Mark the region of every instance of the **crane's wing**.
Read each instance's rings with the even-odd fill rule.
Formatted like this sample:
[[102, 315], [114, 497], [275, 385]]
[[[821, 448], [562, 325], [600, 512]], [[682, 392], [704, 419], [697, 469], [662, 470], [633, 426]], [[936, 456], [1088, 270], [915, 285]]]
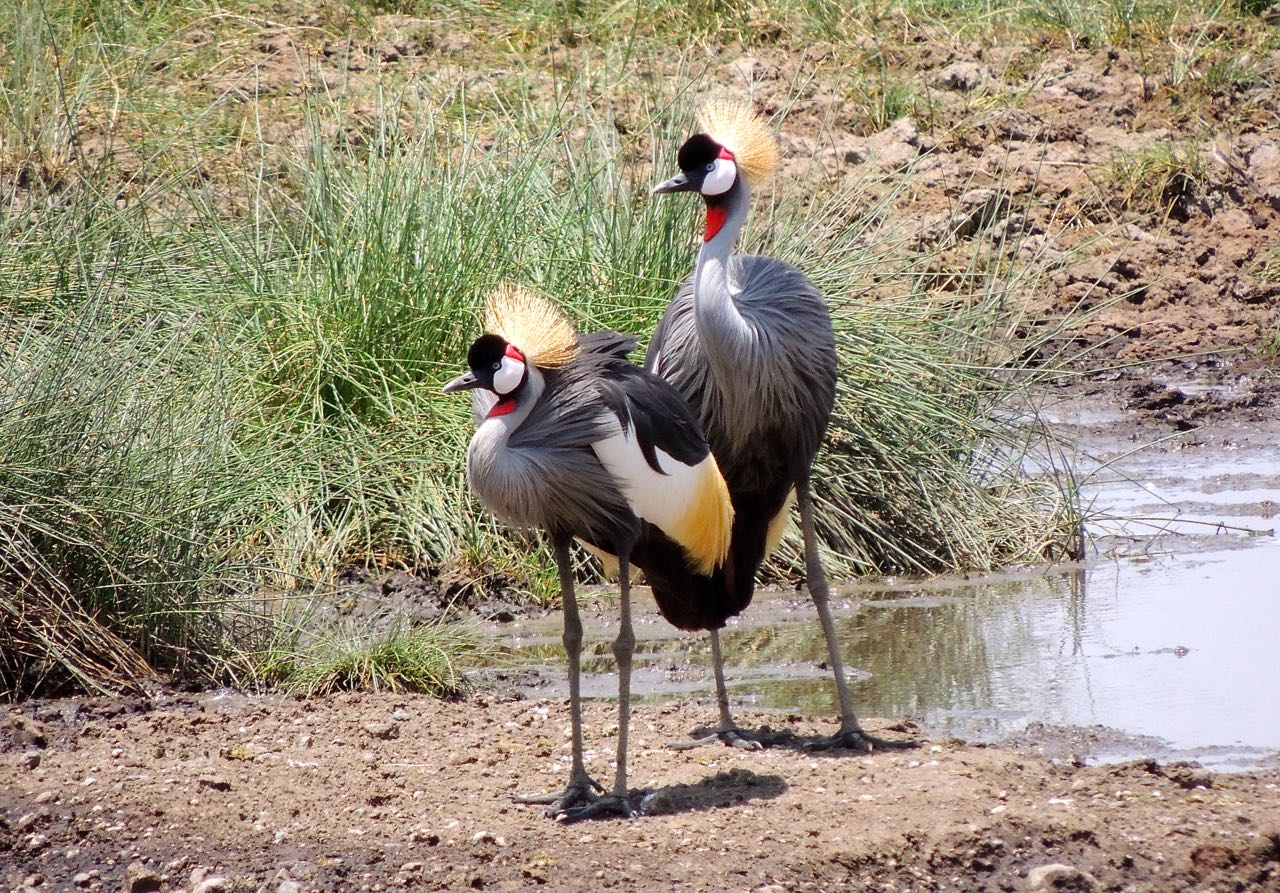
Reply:
[[666, 364], [671, 360], [670, 353], [680, 354], [685, 348], [684, 342], [696, 333], [693, 319], [692, 278], [682, 284], [664, 312], [649, 343], [643, 364], [644, 369], [670, 381], [671, 376]]
[[611, 366], [620, 361], [627, 362], [627, 357], [636, 347], [637, 339], [633, 336], [610, 330], [579, 335], [577, 340], [578, 354], [574, 362], [579, 366]]
[[618, 365], [599, 381], [598, 387], [605, 404], [617, 423], [609, 435], [591, 445], [604, 468], [614, 477], [635, 514], [650, 523], [683, 548], [691, 566], [707, 575], [726, 558], [732, 531], [733, 510], [725, 482], [696, 421], [682, 397], [665, 382], [628, 364]]

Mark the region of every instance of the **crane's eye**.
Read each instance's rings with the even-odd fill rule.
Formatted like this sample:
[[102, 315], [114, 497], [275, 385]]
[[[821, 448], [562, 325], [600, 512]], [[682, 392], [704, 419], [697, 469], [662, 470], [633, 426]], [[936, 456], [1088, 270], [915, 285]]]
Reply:
[[706, 165], [705, 169], [708, 173], [715, 170], [715, 161]]
[[500, 370], [502, 365], [501, 361], [493, 363], [492, 370], [496, 372], [496, 371]]

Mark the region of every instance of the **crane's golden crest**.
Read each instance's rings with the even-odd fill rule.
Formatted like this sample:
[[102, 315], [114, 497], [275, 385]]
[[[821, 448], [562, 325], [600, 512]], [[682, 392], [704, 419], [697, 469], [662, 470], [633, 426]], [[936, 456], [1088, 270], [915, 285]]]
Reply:
[[484, 331], [499, 335], [522, 352], [528, 362], [538, 367], [550, 369], [563, 367], [573, 359], [577, 350], [577, 337], [573, 324], [565, 313], [547, 298], [532, 289], [520, 286], [505, 284], [497, 287], [487, 297], [484, 316]]
[[749, 183], [755, 184], [772, 174], [780, 164], [780, 149], [776, 137], [764, 118], [757, 114], [748, 103], [734, 100], [716, 100], [706, 104], [698, 112], [698, 124], [702, 130], [734, 154], [737, 166]]

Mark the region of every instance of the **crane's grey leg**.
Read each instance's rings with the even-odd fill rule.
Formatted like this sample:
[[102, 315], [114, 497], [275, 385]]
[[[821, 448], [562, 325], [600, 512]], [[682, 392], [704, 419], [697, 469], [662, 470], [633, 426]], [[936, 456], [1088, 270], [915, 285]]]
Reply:
[[830, 665], [832, 669], [841, 710], [841, 723], [839, 731], [830, 739], [815, 745], [819, 749], [846, 747], [866, 752], [882, 749], [903, 749], [919, 746], [918, 741], [893, 741], [870, 735], [861, 728], [853, 710], [839, 644], [829, 604], [829, 590], [818, 547], [809, 482], [806, 478], [798, 483], [796, 489], [804, 543], [807, 584], [821, 622], [828, 649]]
[[630, 688], [635, 639], [631, 616], [629, 554], [625, 549], [619, 553], [620, 605], [620, 622], [618, 634], [612, 648], [618, 666], [619, 682], [618, 706], [619, 710], [615, 781], [611, 795], [594, 800], [588, 805], [560, 810], [557, 815], [558, 820], [569, 822], [606, 815], [634, 816], [635, 810], [628, 797], [627, 776], [630, 706]]
[[[751, 750], [762, 750], [764, 745], [759, 741], [745, 736], [744, 732], [736, 724], [731, 716], [724, 674], [719, 630], [710, 630], [709, 634], [720, 721], [718, 726], [715, 730], [686, 742], [675, 742], [668, 745], [671, 750], [688, 750], [708, 744], [720, 742], [736, 748]], [[694, 734], [699, 735], [703, 730], [695, 729]]]
[[583, 630], [576, 600], [569, 539], [556, 536], [553, 544], [560, 577], [564, 625], [562, 640], [567, 654], [572, 737], [572, 760], [569, 784], [563, 792], [535, 795], [525, 795], [514, 797], [517, 803], [554, 805], [553, 814], [594, 800], [593, 788], [601, 792], [603, 787], [590, 778], [585, 769], [583, 754], [580, 690], [580, 659], [583, 637]]
[[730, 713], [727, 690], [724, 675], [719, 629], [712, 629], [709, 633], [713, 666], [713, 671], [717, 692], [717, 700], [720, 719], [720, 731], [725, 732], [736, 731], [736, 726]]

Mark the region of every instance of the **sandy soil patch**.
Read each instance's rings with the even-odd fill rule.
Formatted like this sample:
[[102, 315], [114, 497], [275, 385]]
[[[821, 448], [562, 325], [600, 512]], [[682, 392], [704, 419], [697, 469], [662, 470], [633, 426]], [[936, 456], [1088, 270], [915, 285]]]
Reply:
[[[703, 706], [643, 706], [635, 712], [632, 778], [646, 815], [563, 826], [509, 799], [517, 792], [557, 788], [567, 776], [567, 713], [563, 703], [475, 697], [454, 703], [385, 694], [307, 702], [199, 694], [155, 702], [82, 700], [31, 704], [9, 712], [0, 735], [0, 875], [11, 888], [117, 890], [492, 889], [788, 890], [1280, 890], [1280, 771], [1220, 776], [1189, 766], [1147, 762], [1087, 767], [1008, 749], [933, 742], [914, 752], [861, 755], [780, 748], [756, 754], [717, 747], [679, 754], [662, 746], [708, 716]], [[614, 712], [607, 702], [587, 705], [589, 767], [599, 779], [609, 776]], [[746, 714], [745, 722], [781, 724], [805, 737], [823, 729], [800, 718]]]

